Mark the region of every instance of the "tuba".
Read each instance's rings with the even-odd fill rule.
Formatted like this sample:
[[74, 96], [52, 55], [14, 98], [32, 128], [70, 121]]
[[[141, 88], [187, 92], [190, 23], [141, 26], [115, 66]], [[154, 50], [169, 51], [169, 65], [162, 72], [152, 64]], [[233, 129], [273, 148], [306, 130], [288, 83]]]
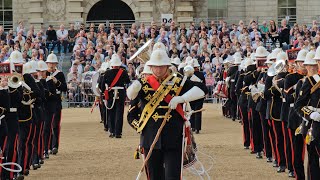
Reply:
[[149, 50], [150, 47], [149, 47], [153, 40], [151, 39], [149, 40], [140, 48], [138, 50], [132, 57], [130, 57], [129, 61], [132, 61], [136, 59], [139, 61], [140, 61], [140, 65], [137, 67], [135, 72], [138, 78], [139, 76], [140, 78], [140, 75], [143, 70], [144, 65], [148, 60], [149, 62], [150, 57], [150, 53], [151, 54]]

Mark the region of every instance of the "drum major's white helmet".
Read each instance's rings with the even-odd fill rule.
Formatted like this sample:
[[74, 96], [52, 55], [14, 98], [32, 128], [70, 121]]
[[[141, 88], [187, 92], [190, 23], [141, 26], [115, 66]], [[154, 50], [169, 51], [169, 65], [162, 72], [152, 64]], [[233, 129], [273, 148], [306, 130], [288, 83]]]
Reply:
[[38, 66], [37, 70], [40, 71], [47, 71], [48, 70], [48, 66], [47, 65], [44, 61], [40, 60], [38, 62]]
[[315, 52], [313, 51], [311, 51], [307, 53], [305, 60], [303, 64], [306, 65], [317, 65], [317, 63], [315, 59], [314, 60], [315, 54]]
[[309, 51], [305, 49], [301, 49], [298, 53], [297, 57], [295, 61], [298, 62], [304, 62], [306, 58], [306, 56]]
[[122, 64], [120, 57], [116, 54], [113, 54], [110, 61], [110, 66], [121, 66]]
[[151, 66], [171, 66], [171, 61], [166, 52], [166, 51], [160, 48], [159, 48], [157, 49], [156, 49], [152, 52], [150, 57], [150, 61], [148, 61], [148, 65]]

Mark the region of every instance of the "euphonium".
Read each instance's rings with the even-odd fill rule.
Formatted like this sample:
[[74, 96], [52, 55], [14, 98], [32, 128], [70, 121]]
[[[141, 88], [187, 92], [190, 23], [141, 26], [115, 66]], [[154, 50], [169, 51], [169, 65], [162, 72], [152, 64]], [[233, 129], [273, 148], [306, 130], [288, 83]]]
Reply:
[[8, 81], [8, 86], [12, 88], [17, 88], [21, 86], [21, 82], [23, 81], [23, 78], [21, 74], [17, 73], [13, 73], [9, 76]]

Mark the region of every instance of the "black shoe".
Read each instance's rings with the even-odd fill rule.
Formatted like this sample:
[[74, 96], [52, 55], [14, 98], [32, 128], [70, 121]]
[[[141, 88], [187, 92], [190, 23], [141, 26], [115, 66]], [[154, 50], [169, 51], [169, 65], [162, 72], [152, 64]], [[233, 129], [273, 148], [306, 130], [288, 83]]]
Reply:
[[115, 137], [113, 133], [110, 133], [109, 137], [111, 138]]
[[262, 159], [263, 157], [262, 158], [262, 153], [261, 152], [257, 152], [256, 157], [258, 159]]
[[45, 159], [49, 159], [49, 154], [48, 153], [44, 153], [44, 157]]
[[122, 136], [120, 135], [115, 135], [115, 138], [122, 138]]
[[33, 164], [32, 166], [33, 170], [37, 170], [39, 168], [38, 165], [39, 164]]
[[196, 129], [192, 128], [192, 132], [195, 132], [195, 130]]
[[251, 150], [250, 154], [256, 154], [258, 152], [252, 151]]
[[277, 172], [280, 173], [285, 172], [286, 167], [284, 166], [280, 166], [279, 168], [278, 166]]
[[294, 171], [289, 171], [288, 176], [288, 177], [292, 178], [296, 178], [295, 177]]
[[275, 159], [273, 162], [273, 167], [279, 167], [278, 164], [278, 163]]
[[53, 148], [52, 150], [52, 154], [55, 155], [58, 153], [58, 148]]
[[244, 149], [247, 150], [249, 149], [249, 146], [244, 146]]
[[29, 174], [29, 170], [27, 168], [23, 173], [23, 175], [28, 176]]
[[272, 158], [271, 157], [267, 157], [267, 162], [270, 163], [272, 162]]
[[52, 154], [52, 150], [48, 150], [48, 153], [51, 154]]
[[39, 164], [44, 164], [44, 160], [42, 159], [40, 159], [39, 162]]
[[235, 118], [232, 118], [232, 121], [235, 121]]
[[20, 173], [18, 173], [16, 177], [16, 180], [24, 180], [24, 175]]
[[197, 130], [196, 129], [195, 134], [199, 134], [199, 130]]

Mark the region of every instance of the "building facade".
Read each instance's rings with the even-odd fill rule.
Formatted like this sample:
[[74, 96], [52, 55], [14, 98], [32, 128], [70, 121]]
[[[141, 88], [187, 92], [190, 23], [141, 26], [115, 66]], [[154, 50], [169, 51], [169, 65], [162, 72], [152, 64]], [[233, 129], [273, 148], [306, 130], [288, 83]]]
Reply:
[[230, 23], [238, 23], [240, 19], [247, 23], [252, 19], [256, 20], [260, 22], [264, 20], [278, 20], [290, 16], [289, 21], [304, 24], [311, 24], [312, 20], [320, 20], [320, 0], [0, 0], [0, 18], [1, 24], [8, 28], [16, 27], [19, 21], [23, 21], [26, 26], [33, 24], [37, 30], [42, 24], [45, 28], [50, 24], [57, 26], [62, 23], [64, 24], [93, 21], [94, 22], [110, 20], [118, 20], [144, 22], [148, 23], [152, 21], [161, 22], [163, 14], [173, 14], [173, 21], [188, 23], [194, 21], [206, 20], [204, 21], [223, 19]]

